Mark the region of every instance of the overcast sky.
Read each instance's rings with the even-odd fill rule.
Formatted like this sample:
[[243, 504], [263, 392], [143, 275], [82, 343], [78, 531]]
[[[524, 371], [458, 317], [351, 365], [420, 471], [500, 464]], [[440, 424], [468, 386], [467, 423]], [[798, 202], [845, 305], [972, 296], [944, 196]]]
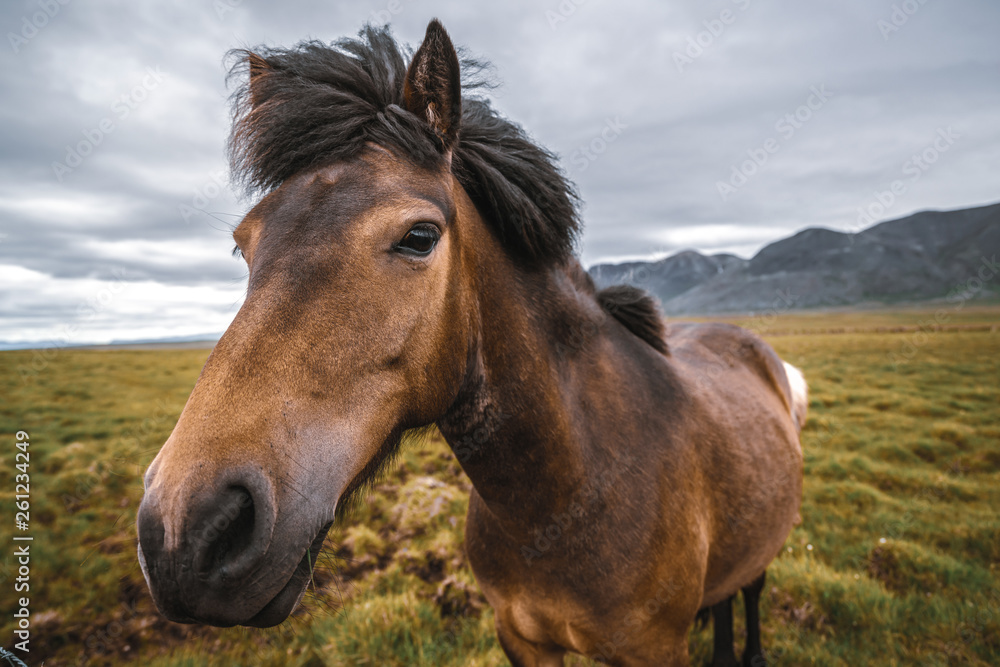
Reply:
[[390, 22], [398, 38], [416, 45], [430, 17], [439, 16], [456, 42], [491, 60], [503, 85], [493, 96], [499, 108], [557, 154], [584, 197], [586, 229], [580, 253], [585, 264], [639, 257], [661, 257], [686, 248], [750, 256], [767, 243], [810, 225], [852, 230], [927, 208], [951, 209], [1000, 201], [1000, 4], [994, 0], [843, 0], [828, 3], [750, 0], [611, 2], [606, 0], [491, 2], [400, 0], [353, 2], [222, 0], [159, 3], [89, 0], [4, 1], [0, 13], [4, 37], [0, 50], [0, 342], [43, 341], [64, 344], [222, 332], [237, 312], [245, 286], [245, 266], [230, 256], [230, 231], [253, 202], [242, 201], [229, 189], [224, 151], [229, 117], [222, 56], [233, 46], [292, 44], [307, 37], [327, 41], [356, 33], [364, 21]]

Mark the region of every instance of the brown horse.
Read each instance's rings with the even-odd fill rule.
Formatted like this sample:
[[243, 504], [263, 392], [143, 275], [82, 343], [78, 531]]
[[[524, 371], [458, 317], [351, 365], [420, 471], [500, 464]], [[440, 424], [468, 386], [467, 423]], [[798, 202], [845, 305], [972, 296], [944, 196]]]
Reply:
[[175, 621], [267, 627], [282, 622], [299, 602], [330, 524], [394, 454], [405, 431], [436, 423], [473, 483], [465, 538], [468, 558], [495, 615], [499, 641], [514, 665], [557, 665], [571, 651], [619, 665], [687, 664], [687, 633], [699, 609], [716, 606], [760, 578], [793, 527], [800, 503], [802, 456], [797, 434], [807, 410], [803, 377], [755, 335], [728, 325], [665, 325], [649, 297], [632, 287], [598, 291], [572, 253], [578, 226], [575, 194], [549, 154], [480, 98], [462, 95], [461, 72], [476, 73], [483, 65], [459, 59], [443, 27], [435, 20], [410, 63], [386, 29], [366, 28], [357, 40], [242, 53], [234, 73], [247, 81], [238, 92], [231, 154], [236, 174], [265, 195], [233, 232], [250, 272], [246, 301], [209, 358], [173, 432], [145, 474], [145, 495], [138, 514], [139, 558], [158, 609]]

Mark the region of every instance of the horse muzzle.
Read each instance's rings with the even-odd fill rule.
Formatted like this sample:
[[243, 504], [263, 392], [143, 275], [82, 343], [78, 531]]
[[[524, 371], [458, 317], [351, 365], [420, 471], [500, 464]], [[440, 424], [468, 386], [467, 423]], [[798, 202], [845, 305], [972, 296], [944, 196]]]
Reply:
[[304, 591], [330, 522], [320, 517], [312, 519], [300, 511], [276, 528], [279, 502], [272, 482], [259, 467], [247, 466], [230, 470], [213, 484], [199, 483], [197, 475], [168, 489], [156, 483], [155, 469], [149, 470], [147, 489], [137, 516], [139, 559], [156, 606], [171, 621], [228, 627], [238, 625], [269, 627], [281, 622], [293, 611]]

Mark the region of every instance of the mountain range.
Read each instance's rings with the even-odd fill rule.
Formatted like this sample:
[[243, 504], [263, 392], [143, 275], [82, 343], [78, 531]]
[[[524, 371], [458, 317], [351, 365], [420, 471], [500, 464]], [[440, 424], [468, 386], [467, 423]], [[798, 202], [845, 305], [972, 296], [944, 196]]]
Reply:
[[879, 223], [855, 234], [820, 228], [809, 228], [770, 244], [748, 260], [729, 254], [704, 255], [689, 249], [657, 261], [594, 265], [588, 270], [599, 287], [628, 283], [647, 290], [659, 299], [665, 314], [749, 313], [773, 309], [780, 311], [813, 308], [915, 302], [952, 298], [993, 298], [1000, 295], [1000, 267], [996, 267], [996, 255], [1000, 254], [1000, 204], [950, 211], [923, 211], [904, 218]]

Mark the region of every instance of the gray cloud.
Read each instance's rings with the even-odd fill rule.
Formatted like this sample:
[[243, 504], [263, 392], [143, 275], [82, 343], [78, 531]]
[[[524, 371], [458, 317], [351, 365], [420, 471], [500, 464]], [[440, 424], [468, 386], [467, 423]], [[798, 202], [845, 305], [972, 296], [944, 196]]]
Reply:
[[[399, 38], [416, 44], [432, 15], [441, 18], [456, 41], [492, 60], [504, 85], [494, 95], [499, 107], [557, 153], [584, 196], [587, 228], [581, 249], [584, 262], [665, 254], [684, 248], [751, 254], [768, 241], [810, 225], [855, 229], [863, 210], [946, 128], [959, 136], [877, 220], [928, 208], [954, 208], [1000, 200], [1000, 79], [1000, 6], [990, 0], [882, 2], [851, 0], [833, 5], [746, 0], [610, 3], [601, 0], [493, 3], [382, 1], [347, 3], [219, 0], [213, 3], [45, 2], [6, 2], [0, 12], [5, 41], [0, 48], [0, 270], [0, 340], [41, 339], [70, 324], [77, 342], [149, 332], [178, 332], [169, 317], [184, 317], [189, 331], [220, 331], [239, 305], [246, 268], [228, 256], [230, 229], [249, 206], [226, 187], [224, 149], [229, 117], [223, 58], [229, 48], [354, 34], [364, 21], [390, 19]], [[95, 317], [82, 316], [80, 304], [123, 282], [133, 297], [116, 298]], [[718, 183], [732, 183], [733, 171], [777, 145], [743, 182], [723, 198]], [[832, 94], [795, 126], [779, 120], [800, 109], [820, 85]], [[172, 305], [159, 313], [139, 307], [145, 293]], [[42, 23], [38, 13], [60, 7], [34, 34], [23, 21]], [[904, 4], [915, 13], [892, 14]]]

